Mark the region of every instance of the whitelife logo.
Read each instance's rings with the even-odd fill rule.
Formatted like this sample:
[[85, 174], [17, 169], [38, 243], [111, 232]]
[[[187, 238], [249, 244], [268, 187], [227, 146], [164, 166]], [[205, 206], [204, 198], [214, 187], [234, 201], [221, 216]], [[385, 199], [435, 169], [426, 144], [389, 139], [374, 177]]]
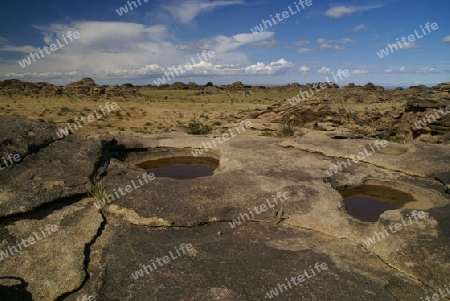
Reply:
[[[353, 154], [349, 155], [354, 163], [358, 163], [359, 161], [357, 160], [363, 160], [368, 157], [375, 153], [377, 151], [373, 148], [376, 147], [378, 151], [381, 151], [380, 147], [385, 148], [388, 144], [389, 143], [385, 140], [381, 140], [383, 141], [376, 140], [374, 144], [375, 144], [373, 147], [371, 143], [369, 145], [372, 151], [373, 152], [369, 152], [365, 146], [364, 149], [364, 153], [360, 152], [356, 155], [357, 159], [355, 159], [355, 155]], [[337, 174], [338, 172], [343, 170], [343, 166], [346, 168], [350, 167], [352, 164], [349, 159], [347, 159], [347, 163], [344, 161], [339, 162], [333, 166], [328, 170], [325, 171], [328, 177], [332, 177], [333, 173]]]
[[[392, 44], [388, 43], [388, 45], [384, 50], [383, 48], [380, 52], [376, 52], [376, 53], [381, 59], [385, 57], [389, 56], [389, 54], [399, 50], [399, 47], [401, 50], [404, 46], [406, 48], [411, 47], [409, 44], [414, 42], [417, 39], [415, 38], [420, 39], [425, 36], [427, 35], [427, 34], [424, 28], [420, 25], [421, 30], [424, 35], [423, 36], [418, 33], [417, 30], [414, 30], [414, 34], [410, 34], [406, 39], [406, 37], [402, 37], [401, 41], [403, 42], [403, 46], [402, 43], [398, 40], [400, 39], [396, 38], [397, 44], [396, 43]], [[434, 22], [430, 24], [428, 21], [425, 25], [426, 30], [427, 29], [428, 33], [431, 33], [430, 27], [432, 30], [436, 30], [439, 28], [438, 23]], [[407, 38], [409, 42], [406, 41]], [[398, 43], [398, 48], [397, 46]], [[390, 50], [391, 52], [388, 51]]]
[[[419, 122], [414, 123], [414, 127], [415, 125], [416, 129], [420, 129], [427, 126], [427, 124], [431, 124], [432, 122], [436, 122], [436, 121], [450, 113], [450, 105], [448, 105], [445, 109], [445, 111], [444, 112], [444, 108], [441, 108], [437, 111], [436, 109], [432, 109], [435, 111], [435, 115], [426, 115], [424, 119], [417, 121]], [[440, 117], [438, 113], [438, 111], [441, 115]]]
[[[118, 9], [116, 11], [119, 16], [123, 16], [125, 14], [129, 12], [127, 5], [123, 6], [125, 7], [121, 7]], [[127, 1], [128, 6], [129, 6], [131, 12], [133, 10], [132, 3], [134, 6], [134, 8], [138, 8], [138, 6], [135, 1]], [[142, 6], [142, 2], [141, 4], [140, 0], [137, 0], [137, 1], [139, 4], [139, 6]], [[146, 3], [150, 0], [141, 0], [145, 3]]]
[[[101, 120], [107, 117], [107, 115], [102, 105], [99, 106], [101, 113], [102, 111], [103, 118], [102, 116], [98, 114], [96, 110], [93, 110], [93, 114], [91, 114], [86, 118], [83, 116], [79, 117], [79, 121], [76, 117], [77, 124], [73, 123], [67, 123], [67, 127], [63, 128], [58, 128], [58, 132], [56, 132], [56, 134], [59, 139], [62, 139], [72, 133], [76, 130], [80, 129], [83, 126], [79, 123], [81, 121], [86, 125], [95, 121], [96, 120]], [[111, 112], [119, 109], [117, 103], [113, 102], [110, 104], [108, 101], [105, 105], [106, 109], [108, 113], [112, 113]]]
[[[13, 154], [15, 155], [9, 154], [8, 155], [6, 159], [4, 158], [6, 157], [2, 157], [2, 159], [4, 163], [4, 167], [3, 168], [3, 163], [0, 163], [0, 171], [5, 169], [9, 167], [11, 167], [16, 163], [20, 162], [21, 158], [19, 154]], [[6, 161], [8, 161], [12, 164], [7, 164], [9, 163]]]
[[[220, 136], [215, 138], [211, 138], [212, 143], [213, 141], [214, 147], [217, 147], [216, 141], [220, 144], [221, 144], [227, 141], [231, 138], [235, 137], [239, 134], [241, 134], [241, 131], [240, 131], [238, 126], [236, 126], [232, 129], [228, 129], [229, 133], [224, 133], [222, 136], [222, 141]], [[192, 150], [191, 152], [194, 157], [201, 155], [205, 152], [207, 152], [211, 149], [213, 149], [213, 146], [208, 142], [203, 142], [202, 144], [202, 148]], [[252, 123], [248, 121], [244, 123], [245, 122], [241, 121], [240, 126], [240, 127], [244, 133], [246, 129], [251, 128], [252, 124]], [[232, 134], [234, 129], [237, 131], [236, 135]]]
[[137, 270], [131, 274], [134, 280], [138, 280], [139, 278], [144, 276], [144, 270], [147, 275], [158, 268], [156, 264], [157, 262], [160, 267], [164, 266], [164, 264], [168, 264], [171, 260], [174, 260], [184, 255], [193, 250], [193, 245], [189, 243], [185, 244], [181, 244], [179, 248], [176, 247], [174, 248], [178, 256], [175, 256], [170, 250], [169, 253], [170, 257], [166, 255], [161, 258], [156, 258], [151, 260], [151, 264], [148, 265], [140, 264], [141, 268]]
[[[303, 10], [312, 5], [312, 0], [308, 0], [304, 1], [303, 0], [299, 0], [297, 5], [297, 2], [294, 2], [295, 8], [296, 6], [297, 11], [294, 11], [291, 6], [288, 6], [289, 12], [284, 10], [281, 14], [276, 12], [275, 17], [277, 18], [278, 22], [281, 22], [286, 19], [300, 12], [301, 10], [299, 6], [300, 5], [301, 6]], [[260, 20], [263, 22], [259, 24], [261, 25], [255, 26], [256, 27], [250, 29], [253, 34], [257, 34], [277, 24], [277, 23], [273, 16], [269, 15], [271, 20]]]
[[[180, 65], [176, 67], [175, 66], [167, 68], [168, 71], [166, 71], [162, 77], [160, 77], [153, 81], [157, 87], [163, 84], [166, 84], [166, 82], [176, 78], [176, 77], [181, 75], [193, 69], [197, 64], [194, 58], [191, 58], [192, 64], [188, 63], [187, 62], [184, 66]], [[215, 57], [215, 52], [213, 51], [208, 51], [204, 50], [201, 56], [197, 52], [197, 56], [199, 60], [198, 64], [205, 63], [208, 61], [208, 56], [210, 59]], [[175, 75], [173, 72], [168, 72], [169, 71], [175, 71]], [[204, 60], [201, 59], [202, 56]]]
[[[39, 53], [35, 53], [31, 52], [29, 56], [21, 61], [18, 62], [23, 69], [27, 66], [31, 65], [32, 61], [35, 62], [40, 59], [44, 57], [45, 57], [43, 50], [45, 51], [47, 55], [48, 55], [64, 47], [69, 44], [69, 43], [64, 35], [62, 35], [62, 37], [65, 43], [66, 44], [62, 45], [59, 39], [55, 39], [58, 45], [54, 44], [52, 44], [49, 46], [44, 46], [42, 50], [38, 48]], [[67, 33], [67, 37], [72, 43], [74, 39], [78, 39], [81, 37], [79, 32], [77, 31], [74, 32], [70, 31]], [[50, 47], [50, 51], [48, 50]]]
[[[131, 183], [133, 186], [129, 185], [125, 186], [125, 188], [120, 187], [117, 189], [120, 193], [121, 197], [115, 189], [113, 189], [113, 193], [109, 195], [105, 192], [105, 197], [93, 204], [97, 207], [96, 208], [100, 210], [101, 209], [112, 202], [118, 200], [123, 196], [125, 196], [130, 193], [134, 190], [144, 186], [143, 180], [144, 181], [146, 185], [147, 184], [155, 179], [155, 175], [154, 173], [150, 173], [144, 172], [142, 176], [142, 180], [138, 175], [137, 179], [140, 185], [136, 185], [135, 180], [132, 180]], [[127, 193], [124, 193], [124, 189], [125, 191]], [[115, 195], [116, 197], [113, 196]]]
[[317, 275], [323, 271], [328, 270], [328, 265], [324, 262], [319, 264], [319, 262], [315, 262], [314, 268], [311, 266], [309, 266], [310, 271], [311, 271], [311, 275], [307, 274], [310, 273], [305, 269], [303, 274], [298, 275], [297, 277], [293, 276], [288, 280], [288, 278], [285, 278], [286, 282], [284, 283], [278, 283], [276, 287], [268, 292], [266, 292], [266, 296], [270, 299], [272, 299], [282, 293], [288, 290], [293, 288], [291, 284], [291, 283], [296, 286], [297, 286], [301, 283], [315, 276], [316, 276], [316, 274], [315, 270], [317, 271]]
[[[8, 246], [6, 250], [1, 252], [0, 253], [0, 262], [7, 258], [16, 254], [22, 251], [22, 244], [24, 248], [28, 248], [28, 247], [45, 238], [58, 230], [58, 226], [49, 224], [45, 226], [45, 230], [41, 228], [38, 229], [41, 231], [41, 237], [37, 232], [33, 232], [33, 235], [26, 239], [22, 239], [16, 246]], [[19, 248], [20, 250], [17, 249]]]
[[[333, 77], [334, 81], [335, 82], [331, 82], [328, 76], [324, 79], [326, 79], [326, 83], [324, 82], [317, 83], [310, 85], [308, 85], [311, 94], [307, 91], [299, 91], [299, 94], [289, 99], [288, 100], [291, 105], [295, 105], [305, 99], [311, 97], [317, 92], [317, 93], [330, 87], [334, 83], [338, 84], [339, 80], [343, 80], [343, 77], [347, 77], [351, 75], [350, 74], [349, 70], [345, 69], [343, 70], [339, 69], [335, 75], [332, 71], [331, 73]], [[337, 75], [340, 79], [336, 78]], [[315, 91], [311, 90], [315, 88]]]
[[[257, 215], [263, 213], [269, 209], [269, 208], [273, 208], [278, 205], [278, 199], [282, 203], [290, 198], [290, 193], [288, 192], [278, 192], [276, 198], [273, 194], [272, 196], [272, 200], [274, 204], [273, 204], [268, 200], [270, 199], [266, 199], [267, 205], [264, 203], [259, 206], [256, 206], [252, 209], [248, 208], [249, 209], [248, 214], [246, 213], [242, 213], [236, 218], [238, 219], [234, 219], [230, 222], [229, 223], [232, 228], [235, 228], [243, 223], [250, 220], [252, 218], [254, 218], [254, 215], [253, 210], [256, 212]], [[252, 217], [250, 218], [249, 213]]]
[[[424, 219], [425, 217], [425, 212], [423, 211], [419, 211], [413, 210], [411, 213], [411, 217], [408, 213], [407, 215], [409, 222], [408, 224], [402, 217], [401, 222], [402, 223], [399, 222], [388, 226], [388, 228], [391, 234], [395, 233], [403, 229], [403, 227], [406, 228], [411, 225], [415, 222], [411, 219], [414, 218], [416, 222], [420, 219]], [[384, 231], [379, 232], [375, 231], [374, 236], [366, 238], [363, 242], [366, 248], [372, 245], [374, 245], [382, 239], [388, 238], [389, 234], [386, 228]]]

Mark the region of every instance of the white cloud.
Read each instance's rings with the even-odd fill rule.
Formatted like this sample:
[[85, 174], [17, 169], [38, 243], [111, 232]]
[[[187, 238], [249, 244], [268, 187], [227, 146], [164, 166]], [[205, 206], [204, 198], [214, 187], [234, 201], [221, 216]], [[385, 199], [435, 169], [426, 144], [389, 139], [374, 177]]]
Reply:
[[450, 70], [444, 71], [437, 69], [434, 67], [429, 67], [429, 66], [418, 69], [407, 70], [407, 69], [404, 65], [397, 70], [395, 72], [392, 68], [384, 71], [387, 74], [439, 74], [450, 73]]
[[309, 67], [305, 66], [301, 66], [299, 69], [299, 71], [303, 73], [304, 74], [306, 74], [310, 69]]
[[[43, 37], [43, 41], [36, 46], [24, 45], [13, 45], [4, 38], [0, 39], [0, 53], [10, 53], [18, 58], [2, 64], [0, 75], [10, 78], [14, 77], [34, 81], [44, 80], [63, 84], [86, 76], [101, 79], [145, 77], [157, 77], [174, 66], [183, 66], [193, 59], [198, 62], [197, 54], [205, 49], [215, 51], [215, 57], [206, 62], [195, 65], [191, 71], [187, 71], [185, 75], [192, 74], [244, 74], [248, 72], [257, 72], [261, 65], [252, 66], [247, 53], [235, 50], [246, 45], [262, 47], [274, 46], [276, 42], [272, 40], [274, 32], [263, 32], [257, 35], [250, 33], [237, 34], [232, 36], [218, 36], [198, 41], [188, 42], [180, 46], [173, 43], [168, 33], [168, 28], [162, 25], [147, 26], [142, 24], [127, 22], [86, 22], [82, 21], [69, 24], [54, 24], [36, 27]], [[17, 62], [27, 57], [30, 52], [38, 52], [37, 47], [55, 43], [58, 37], [62, 42], [62, 34], [66, 35], [68, 31], [80, 31], [80, 38], [49, 54], [26, 67], [22, 68]], [[294, 65], [282, 59], [262, 66], [261, 74], [281, 72]]]
[[[51, 79], [61, 77], [73, 78], [73, 80], [77, 80], [81, 77], [108, 78], [135, 78], [152, 76], [154, 78], [162, 76], [166, 72], [172, 72], [176, 71], [182, 74], [177, 77], [181, 80], [185, 77], [192, 75], [198, 76], [225, 75], [234, 75], [251, 74], [256, 75], [279, 74], [284, 73], [295, 66], [292, 62], [289, 62], [282, 58], [278, 61], [267, 64], [260, 62], [249, 66], [226, 64], [217, 64], [207, 61], [200, 61], [196, 59], [197, 64], [191, 64], [191, 62], [187, 61], [191, 66], [191, 70], [188, 70], [184, 67], [181, 72], [179, 67], [184, 65], [177, 64], [176, 66], [164, 67], [156, 64], [146, 65], [140, 68], [132, 69], [113, 70], [84, 73], [79, 73], [75, 71], [63, 73], [61, 72], [29, 73], [10, 73], [5, 75], [6, 78], [15, 78], [27, 80], [36, 79]], [[176, 81], [176, 79], [168, 82], [169, 83]]]
[[301, 47], [302, 48], [298, 48], [297, 51], [299, 53], [304, 53], [314, 51], [314, 49]]
[[440, 70], [433, 67], [425, 67], [417, 71], [417, 73], [422, 74], [440, 74], [444, 72]]
[[356, 74], [367, 74], [370, 72], [367, 70], [363, 70], [358, 69], [351, 71], [351, 73]]
[[345, 15], [346, 14], [350, 14], [356, 11], [355, 8], [343, 6], [338, 6], [331, 8], [325, 12], [325, 15], [331, 18], [339, 18]]
[[249, 46], [259, 47], [266, 48], [272, 48], [277, 46], [278, 42], [275, 40], [271, 40], [267, 41], [261, 41], [249, 43]]
[[366, 31], [367, 29], [367, 28], [364, 24], [360, 24], [356, 26], [351, 29], [353, 31]]
[[339, 42], [344, 44], [349, 43], [357, 43], [357, 41], [350, 38], [343, 38], [339, 40]]
[[178, 50], [187, 51], [202, 51], [205, 49], [209, 49], [214, 50], [218, 52], [225, 52], [236, 49], [240, 47], [245, 45], [261, 47], [274, 47], [278, 43], [274, 40], [267, 40], [273, 38], [274, 34], [273, 32], [262, 32], [257, 35], [251, 33], [237, 34], [233, 36], [229, 37], [221, 35], [213, 38], [194, 41], [189, 42], [182, 45], [177, 48]]
[[164, 6], [172, 15], [174, 19], [184, 24], [188, 24], [200, 14], [202, 13], [211, 11], [219, 7], [223, 6], [238, 5], [244, 3], [238, 0], [234, 1], [217, 1], [213, 2], [205, 0], [186, 0], [188, 1], [176, 2], [171, 5]]
[[256, 64], [248, 66], [244, 68], [245, 72], [249, 74], [278, 74], [286, 72], [289, 69], [293, 68], [296, 65], [291, 62], [286, 61], [286, 60], [282, 58], [275, 62], [271, 62], [271, 63], [267, 65], [261, 62], [259, 62]]
[[328, 44], [324, 43], [325, 44], [322, 44], [318, 46], [319, 48], [319, 49], [323, 50], [328, 48], [332, 48], [332, 46]]
[[30, 46], [14, 46], [9, 44], [1, 45], [0, 43], [0, 51], [7, 52], [14, 52], [28, 54], [31, 52], [35, 52], [38, 50], [34, 47]]
[[414, 43], [408, 43], [407, 45], [403, 44], [401, 44], [402, 46], [402, 48], [399, 48], [399, 50], [404, 49], [415, 49], [420, 48], [420, 45], [418, 45]]
[[306, 44], [310, 44], [310, 41], [306, 40], [300, 40], [296, 42], [295, 45], [296, 46], [302, 46]]
[[332, 48], [337, 51], [341, 51], [347, 49], [344, 47], [342, 47], [339, 45], [332, 46], [328, 43], [334, 42], [346, 44], [347, 43], [357, 43], [357, 41], [350, 38], [342, 38], [338, 40], [327, 40], [323, 38], [318, 38], [317, 41], [318, 45], [319, 44], [318, 48], [321, 50], [329, 49]]
[[230, 37], [225, 36], [221, 35], [214, 38], [215, 42], [214, 50], [218, 52], [225, 52], [236, 49], [247, 44], [253, 43], [268, 39], [273, 37], [274, 33], [272, 32], [262, 32], [257, 35], [251, 33], [237, 34]]
[[342, 51], [346, 49], [345, 47], [342, 47], [338, 45], [335, 45], [334, 48], [335, 51]]
[[324, 66], [318, 70], [316, 71], [320, 74], [332, 74], [331, 71], [331, 69]]
[[442, 42], [450, 43], [450, 35], [447, 36], [442, 39]]
[[177, 50], [184, 51], [201, 51], [205, 49], [211, 49], [213, 45], [214, 47], [215, 42], [213, 40], [209, 39], [204, 39], [196, 41], [191, 41], [186, 43], [179, 46], [178, 46]]
[[382, 7], [382, 5], [379, 5], [375, 6], [336, 6], [329, 9], [324, 14], [330, 18], [340, 18], [348, 14], [353, 14], [351, 13], [366, 11], [371, 9], [378, 8]]

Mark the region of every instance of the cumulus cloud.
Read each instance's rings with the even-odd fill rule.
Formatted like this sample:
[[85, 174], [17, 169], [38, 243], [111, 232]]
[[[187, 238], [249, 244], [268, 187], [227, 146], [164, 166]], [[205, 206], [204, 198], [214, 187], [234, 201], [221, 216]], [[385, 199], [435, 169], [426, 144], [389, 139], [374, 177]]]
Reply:
[[318, 70], [316, 71], [320, 74], [332, 74], [331, 69], [324, 66]]
[[234, 5], [238, 5], [244, 2], [239, 0], [231, 1], [219, 1], [197, 0], [188, 0], [186, 1], [180, 1], [172, 3], [174, 4], [163, 6], [172, 15], [174, 19], [184, 24], [188, 24], [199, 15], [202, 13], [211, 11], [219, 7], [226, 6]]
[[320, 48], [318, 49], [324, 50], [328, 48], [332, 48], [332, 46], [326, 43], [322, 44], [321, 43], [318, 47]]
[[271, 40], [267, 41], [261, 41], [249, 43], [249, 46], [259, 47], [266, 48], [272, 48], [277, 46], [278, 42], [275, 40]]
[[360, 24], [352, 28], [351, 29], [351, 30], [356, 32], [359, 31], [366, 31], [367, 29], [367, 28], [364, 24]]
[[331, 18], [339, 18], [347, 14], [351, 14], [356, 11], [355, 8], [351, 7], [341, 6], [338, 6], [331, 8], [325, 12], [325, 15]]
[[336, 51], [342, 51], [346, 49], [345, 47], [342, 47], [338, 45], [335, 45], [333, 49]]
[[299, 69], [299, 71], [303, 73], [304, 74], [306, 74], [310, 69], [310, 67], [305, 66], [301, 66]]
[[301, 47], [302, 48], [298, 48], [297, 51], [299, 53], [305, 53], [314, 51], [314, 49]]
[[182, 45], [177, 48], [178, 50], [189, 51], [202, 51], [205, 49], [209, 49], [214, 50], [220, 52], [225, 52], [233, 50], [245, 45], [255, 46], [260, 47], [273, 47], [277, 45], [277, 42], [274, 40], [267, 40], [273, 38], [274, 34], [273, 32], [262, 32], [257, 35], [250, 33], [238, 34], [229, 37], [222, 35], [213, 38], [194, 41], [189, 42]]
[[187, 43], [181, 45], [177, 47], [177, 50], [184, 51], [201, 51], [205, 49], [210, 49], [214, 46], [215, 42], [213, 40], [207, 39], [203, 39], [201, 40], [195, 41], [191, 41]]
[[310, 41], [306, 40], [300, 40], [296, 42], [295, 41], [295, 46], [302, 46], [306, 44], [310, 44]]
[[247, 44], [253, 43], [268, 39], [273, 38], [274, 34], [273, 32], [262, 32], [257, 35], [250, 33], [237, 34], [229, 37], [222, 35], [218, 36], [214, 38], [215, 45], [214, 45], [213, 49], [219, 52], [225, 52], [237, 49], [238, 48]]
[[422, 74], [438, 74], [445, 73], [441, 70], [437, 69], [433, 67], [425, 67], [423, 68], [418, 70], [417, 73]]
[[5, 53], [18, 59], [2, 65], [2, 74], [8, 78], [20, 78], [24, 80], [38, 81], [43, 80], [63, 84], [81, 77], [93, 77], [101, 79], [147, 77], [156, 77], [176, 66], [182, 66], [194, 59], [198, 62], [197, 54], [205, 50], [214, 51], [215, 57], [206, 62], [195, 65], [185, 74], [244, 74], [248, 72], [264, 74], [279, 73], [294, 65], [283, 59], [267, 64], [261, 63], [253, 65], [246, 53], [237, 49], [246, 45], [258, 47], [272, 47], [277, 44], [273, 39], [274, 32], [263, 32], [257, 35], [246, 33], [229, 36], [223, 35], [177, 45], [167, 39], [168, 33], [168, 28], [162, 25], [149, 26], [130, 22], [99, 22], [81, 21], [68, 24], [52, 24], [45, 26], [35, 27], [43, 37], [40, 47], [55, 43], [57, 38], [66, 35], [68, 31], [79, 31], [81, 37], [58, 50], [49, 54], [23, 69], [17, 62], [26, 58], [30, 52], [38, 52], [37, 46], [23, 45], [14, 45], [4, 38], [0, 39], [0, 53]]
[[259, 62], [256, 64], [245, 67], [244, 69], [247, 74], [279, 74], [284, 73], [289, 69], [293, 68], [296, 65], [291, 62], [289, 62], [282, 58], [275, 62], [272, 62], [268, 64], [267, 65], [261, 62]]
[[70, 78], [74, 80], [81, 77], [110, 78], [125, 78], [154, 77], [154, 78], [163, 76], [167, 72], [172, 72], [176, 71], [182, 74], [177, 78], [181, 78], [193, 75], [198, 76], [208, 76], [215, 75], [219, 76], [226, 75], [237, 75], [248, 74], [257, 75], [280, 74], [284, 73], [296, 65], [291, 62], [289, 62], [282, 58], [277, 61], [266, 64], [262, 62], [246, 66], [237, 64], [215, 64], [211, 62], [197, 60], [197, 63], [193, 64], [190, 61], [190, 70], [180, 68], [184, 64], [178, 64], [173, 66], [165, 67], [155, 64], [146, 65], [142, 67], [133, 69], [109, 70], [85, 73], [80, 73], [75, 71], [69, 72], [50, 72], [40, 73], [36, 72], [32, 73], [10, 73], [5, 75], [6, 78], [16, 78], [25, 80], [46, 79], [53, 79], [59, 77], [63, 77]]
[[360, 12], [367, 11], [371, 9], [378, 8], [382, 7], [384, 5], [378, 5], [374, 6], [336, 6], [329, 9], [324, 14], [330, 18], [334, 18], [335, 19], [340, 18], [346, 15], [352, 14], [356, 12]]
[[339, 45], [331, 46], [332, 45], [328, 44], [333, 42], [345, 44], [350, 43], [357, 43], [357, 41], [350, 38], [342, 38], [338, 40], [327, 40], [323, 38], [319, 38], [316, 40], [319, 45], [318, 46], [318, 47], [320, 50], [331, 49], [331, 48], [335, 50], [336, 51], [341, 51], [346, 49], [346, 48]]
[[418, 45], [414, 43], [410, 43], [406, 45], [404, 44], [402, 44], [402, 48], [399, 48], [399, 50], [404, 49], [415, 49], [420, 48], [420, 45]]
[[358, 69], [351, 71], [351, 73], [356, 74], [367, 74], [370, 72], [367, 70], [363, 70]]
[[35, 47], [29, 46], [16, 46], [9, 44], [0, 45], [0, 51], [7, 52], [14, 52], [19, 53], [28, 54], [31, 52], [35, 52], [37, 49]]
[[450, 73], [450, 70], [444, 71], [438, 69], [434, 67], [429, 66], [418, 69], [414, 69], [408, 70], [404, 65], [397, 70], [393, 70], [392, 68], [388, 69], [385, 70], [384, 73], [389, 74], [437, 74]]
[[349, 43], [357, 43], [357, 41], [350, 38], [343, 38], [339, 40], [339, 42], [344, 44]]
[[442, 39], [442, 42], [449, 43], [450, 43], [450, 35], [447, 36]]

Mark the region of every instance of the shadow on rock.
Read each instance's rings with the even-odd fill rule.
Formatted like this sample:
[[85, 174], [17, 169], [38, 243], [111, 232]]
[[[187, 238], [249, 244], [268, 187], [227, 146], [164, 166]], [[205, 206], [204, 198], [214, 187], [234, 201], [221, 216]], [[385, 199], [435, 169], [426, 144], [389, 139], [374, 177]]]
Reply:
[[14, 284], [10, 286], [7, 286], [0, 284], [0, 294], [3, 300], [16, 301], [32, 301], [33, 299], [31, 293], [27, 291], [28, 283], [22, 279], [17, 277], [0, 277], [0, 282], [5, 282], [4, 279], [13, 283], [19, 282], [18, 284]]

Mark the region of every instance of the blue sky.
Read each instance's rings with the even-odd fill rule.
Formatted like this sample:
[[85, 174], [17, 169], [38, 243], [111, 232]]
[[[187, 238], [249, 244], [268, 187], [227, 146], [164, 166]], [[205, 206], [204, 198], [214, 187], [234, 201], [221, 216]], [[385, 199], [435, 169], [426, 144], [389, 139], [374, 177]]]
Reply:
[[[419, 1], [415, 0], [343, 1], [295, 0], [185, 0], [181, 1], [153, 0], [135, 0], [136, 6], [123, 0], [93, 1], [41, 0], [8, 2], [0, 12], [0, 79], [17, 78], [26, 81], [45, 81], [57, 84], [63, 84], [91, 76], [99, 84], [153, 84], [156, 79], [172, 72], [175, 78], [166, 79], [168, 84], [177, 81], [188, 83], [192, 81], [202, 84], [211, 81], [215, 84], [228, 84], [239, 80], [247, 84], [277, 85], [297, 82], [301, 84], [322, 81], [341, 70], [349, 70], [349, 77], [337, 77], [339, 86], [349, 83], [364, 84], [368, 82], [388, 86], [425, 84], [430, 85], [450, 81], [450, 0]], [[43, 52], [44, 57], [31, 59], [28, 55], [55, 43], [53, 51]], [[392, 51], [385, 47], [411, 35], [415, 36], [415, 41], [403, 43]], [[261, 33], [254, 30], [263, 20], [271, 21]], [[200, 61], [196, 55], [205, 51], [215, 54]], [[69, 31], [81, 34], [78, 39], [67, 40]], [[184, 65], [184, 72], [180, 71], [178, 77], [173, 69]], [[378, 54], [382, 49], [389, 50], [382, 59]], [[116, 12], [122, 7], [129, 12]], [[22, 61], [28, 58], [29, 65]], [[62, 47], [57, 46], [57, 39]]]

